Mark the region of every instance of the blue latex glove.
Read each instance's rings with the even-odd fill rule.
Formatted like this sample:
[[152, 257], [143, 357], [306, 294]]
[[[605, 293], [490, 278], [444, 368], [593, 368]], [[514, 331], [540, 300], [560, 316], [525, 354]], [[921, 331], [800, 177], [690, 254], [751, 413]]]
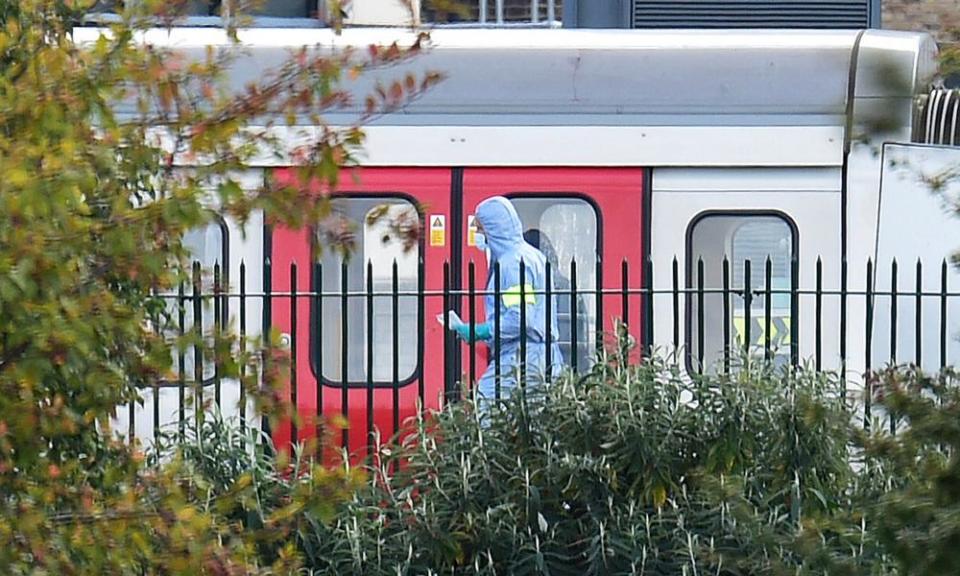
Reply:
[[[470, 324], [463, 322], [455, 312], [451, 310], [448, 314], [447, 322], [450, 329], [454, 331], [458, 338], [466, 342], [470, 342]], [[475, 325], [474, 332], [475, 340], [480, 341], [489, 340], [492, 334], [488, 323], [480, 323]], [[437, 319], [442, 321], [442, 315]]]

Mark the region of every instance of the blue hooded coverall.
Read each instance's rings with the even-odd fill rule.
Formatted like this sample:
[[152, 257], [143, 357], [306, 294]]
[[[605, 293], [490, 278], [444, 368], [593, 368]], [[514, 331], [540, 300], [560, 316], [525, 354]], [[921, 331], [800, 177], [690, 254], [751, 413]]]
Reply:
[[[526, 340], [525, 384], [529, 385], [543, 382], [546, 371], [546, 298], [545, 255], [524, 240], [521, 221], [513, 205], [504, 197], [491, 197], [477, 206], [475, 217], [482, 226], [491, 257], [486, 288], [485, 309], [485, 322], [474, 327], [476, 338], [495, 348], [494, 336], [496, 312], [494, 263], [499, 262], [501, 300], [499, 310], [500, 349], [492, 351], [500, 359], [500, 385], [501, 397], [507, 397], [516, 385], [520, 363], [521, 320], [520, 306], [525, 304]], [[554, 375], [559, 373], [563, 361], [558, 342], [559, 331], [556, 315], [556, 300], [551, 307], [551, 367]], [[478, 384], [479, 394], [489, 400], [495, 399], [496, 383], [496, 361], [492, 358]], [[462, 339], [469, 340], [469, 324], [454, 327]], [[523, 302], [521, 304], [520, 265], [525, 268]]]

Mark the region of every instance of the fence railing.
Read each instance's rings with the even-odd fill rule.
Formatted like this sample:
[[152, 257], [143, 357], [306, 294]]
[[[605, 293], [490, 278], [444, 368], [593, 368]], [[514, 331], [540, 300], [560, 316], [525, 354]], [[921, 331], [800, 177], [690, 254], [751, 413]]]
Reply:
[[446, 18], [439, 18], [425, 7], [423, 15], [426, 22], [447, 26], [495, 26], [499, 27], [510, 26], [559, 26], [562, 19], [562, 3], [555, 0], [475, 0], [458, 4], [466, 12], [465, 16], [460, 14], [450, 15]]
[[[344, 414], [352, 425], [340, 433], [341, 446], [350, 451], [367, 448], [376, 437], [392, 437], [410, 416], [460, 398], [464, 389], [493, 382], [486, 394], [497, 399], [509, 389], [553, 378], [561, 368], [582, 372], [589, 369], [596, 351], [612, 344], [614, 326], [622, 326], [636, 343], [637, 355], [671, 354], [684, 363], [690, 376], [735, 370], [742, 355], [780, 365], [839, 371], [850, 384], [850, 391], [862, 405], [865, 426], [874, 418], [870, 389], [873, 372], [887, 364], [910, 363], [931, 371], [946, 367], [960, 351], [949, 319], [960, 318], [960, 293], [949, 288], [952, 271], [946, 260], [931, 268], [917, 261], [903, 272], [896, 260], [881, 268], [868, 261], [855, 277], [846, 261], [829, 267], [819, 258], [808, 271], [792, 260], [787, 275], [776, 276], [770, 259], [759, 265], [746, 260], [735, 271], [732, 262], [669, 262], [662, 274], [649, 259], [641, 265], [642, 283], [632, 286], [633, 266], [625, 261], [616, 264], [620, 274], [610, 274], [600, 260], [589, 270], [546, 264], [542, 283], [521, 268], [516, 289], [502, 287], [503, 270], [495, 263], [489, 290], [485, 270], [470, 262], [461, 281], [451, 263], [443, 263], [441, 278], [419, 258], [415, 280], [401, 278], [395, 261], [383, 282], [368, 261], [361, 281], [351, 281], [347, 264], [329, 271], [319, 262], [309, 268], [309, 286], [296, 263], [279, 275], [267, 259], [262, 267], [263, 286], [248, 286], [247, 264], [241, 263], [230, 287], [218, 263], [205, 274], [196, 263], [191, 282], [162, 297], [167, 303], [164, 330], [171, 338], [228, 330], [244, 338], [278, 331], [289, 358], [287, 396], [303, 418], [301, 427], [291, 423], [271, 432], [283, 442], [300, 441], [317, 434], [321, 419]], [[147, 442], [165, 428], [183, 431], [190, 418], [200, 418], [211, 408], [238, 417], [242, 426], [265, 426], [248, 418], [253, 409], [239, 381], [222, 377], [219, 357], [206, 358], [199, 340], [175, 353], [173, 380], [153, 383], [119, 415], [119, 430]], [[465, 341], [455, 335], [449, 310], [455, 310], [469, 326]], [[490, 337], [483, 340], [476, 337], [490, 299]], [[553, 329], [547, 330], [543, 318], [552, 318]], [[333, 279], [338, 289], [325, 289]], [[828, 289], [826, 279], [838, 280]]]
[[[414, 4], [423, 6], [414, 12], [419, 13], [424, 24], [441, 26], [504, 27], [514, 26], [533, 27], [559, 27], [562, 19], [562, 0], [483, 0], [459, 1], [454, 9], [441, 12], [431, 9], [428, 4], [414, 0]], [[330, 5], [324, 0], [268, 0], [251, 11], [248, 7], [243, 13], [245, 17], [244, 25], [260, 28], [308, 28], [326, 25], [326, 18]], [[174, 24], [182, 26], [221, 27], [234, 22], [240, 3], [209, 0], [188, 3]], [[85, 18], [86, 23], [98, 25], [107, 24], [118, 21], [120, 17], [113, 12], [118, 8], [117, 2], [106, 0], [95, 5]], [[400, 9], [399, 3], [383, 2], [385, 8], [396, 13], [394, 17], [396, 25], [408, 24], [410, 14]], [[364, 13], [370, 13], [370, 7], [366, 7]], [[363, 0], [354, 0], [355, 5]]]

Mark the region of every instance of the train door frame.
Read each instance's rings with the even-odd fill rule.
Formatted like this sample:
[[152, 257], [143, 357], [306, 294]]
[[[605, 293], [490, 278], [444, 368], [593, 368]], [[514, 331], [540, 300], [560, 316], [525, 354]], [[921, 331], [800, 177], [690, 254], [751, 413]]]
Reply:
[[[585, 201], [593, 210], [596, 220], [596, 248], [599, 252], [595, 268], [589, 272], [595, 276], [597, 267], [601, 272], [600, 287], [606, 291], [598, 301], [594, 296], [594, 315], [603, 310], [603, 331], [608, 334], [614, 327], [612, 316], [621, 316], [622, 298], [619, 292], [610, 292], [622, 288], [621, 260], [626, 258], [629, 262], [627, 287], [636, 291], [628, 296], [629, 331], [639, 343], [644, 340], [643, 319], [644, 300], [639, 292], [645, 280], [643, 268], [649, 245], [649, 218], [646, 209], [649, 204], [649, 171], [643, 168], [629, 167], [470, 167], [463, 170], [462, 217], [459, 224], [463, 237], [460, 267], [463, 291], [468, 274], [469, 259], [470, 218], [479, 202], [497, 194], [511, 199], [544, 198], [575, 199]], [[487, 263], [481, 258], [474, 258], [477, 290], [483, 290]], [[623, 242], [620, 235], [632, 226], [637, 232], [634, 242]], [[482, 361], [472, 370], [478, 379], [486, 363]], [[595, 341], [595, 334], [578, 335], [578, 342], [584, 340]], [[469, 357], [469, 349], [465, 344], [460, 351], [461, 359]], [[478, 299], [475, 309], [479, 311], [478, 317], [482, 318], [482, 299]], [[567, 272], [564, 268], [553, 272]]]
[[[404, 200], [417, 210], [421, 230], [430, 230], [427, 221], [431, 216], [442, 216], [446, 222], [442, 241], [437, 245], [422, 236], [417, 240], [423, 275], [417, 274], [419, 298], [418, 315], [417, 360], [412, 378], [400, 378], [399, 386], [376, 384], [368, 394], [366, 382], [352, 381], [350, 374], [352, 363], [347, 365], [346, 395], [342, 384], [329, 383], [314, 371], [313, 351], [319, 343], [315, 343], [313, 299], [299, 301], [295, 311], [301, 321], [297, 323], [297, 335], [292, 335], [290, 296], [290, 262], [297, 262], [298, 292], [314, 290], [312, 245], [314, 233], [313, 225], [297, 230], [265, 226], [265, 255], [271, 258], [271, 292], [277, 294], [269, 308], [271, 326], [280, 332], [290, 334], [303, 361], [297, 363], [297, 409], [303, 423], [296, 431], [299, 440], [313, 438], [315, 429], [318, 390], [322, 397], [322, 413], [327, 416], [347, 411], [348, 429], [340, 429], [341, 445], [353, 453], [367, 446], [371, 413], [366, 408], [369, 403], [373, 408], [373, 424], [385, 440], [401, 429], [406, 419], [415, 415], [418, 401], [427, 409], [439, 408], [443, 389], [442, 375], [425, 369], [424, 358], [442, 349], [446, 336], [436, 322], [427, 321], [443, 311], [443, 301], [423, 294], [442, 290], [444, 262], [450, 260], [453, 247], [452, 236], [451, 169], [438, 167], [365, 167], [357, 169], [355, 180], [345, 178], [330, 197], [372, 199], [390, 197]], [[288, 446], [294, 429], [290, 422], [284, 422], [272, 434], [278, 446]], [[271, 178], [290, 178], [294, 167], [278, 167], [271, 172]], [[321, 193], [319, 185], [309, 184], [311, 193]], [[364, 325], [363, 321], [346, 322], [351, 326]]]
[[[910, 362], [929, 372], [935, 372], [957, 360], [960, 344], [953, 336], [960, 311], [960, 304], [952, 300], [941, 300], [940, 291], [954, 292], [960, 278], [960, 271], [950, 263], [956, 248], [960, 246], [960, 229], [949, 206], [960, 197], [960, 182], [951, 177], [960, 163], [960, 148], [944, 145], [913, 143], [884, 143], [881, 152], [881, 170], [876, 221], [873, 286], [877, 293], [873, 308], [870, 366], [877, 368], [891, 362]], [[895, 322], [904, 327], [915, 325], [915, 330], [896, 330], [892, 309], [893, 261], [898, 263], [897, 290], [904, 293], [922, 292], [920, 318], [918, 323], [913, 299], [901, 301]], [[935, 194], [932, 187], [937, 182], [941, 187]], [[922, 264], [922, 271], [916, 268], [918, 259]]]

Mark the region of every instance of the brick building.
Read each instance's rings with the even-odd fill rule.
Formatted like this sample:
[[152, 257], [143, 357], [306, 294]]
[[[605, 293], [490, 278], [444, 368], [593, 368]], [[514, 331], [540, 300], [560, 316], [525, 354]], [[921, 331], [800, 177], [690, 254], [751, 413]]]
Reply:
[[940, 42], [957, 42], [960, 38], [960, 1], [956, 0], [883, 0], [882, 7], [882, 26], [887, 29], [902, 30], [919, 30], [928, 31], [936, 35]]

